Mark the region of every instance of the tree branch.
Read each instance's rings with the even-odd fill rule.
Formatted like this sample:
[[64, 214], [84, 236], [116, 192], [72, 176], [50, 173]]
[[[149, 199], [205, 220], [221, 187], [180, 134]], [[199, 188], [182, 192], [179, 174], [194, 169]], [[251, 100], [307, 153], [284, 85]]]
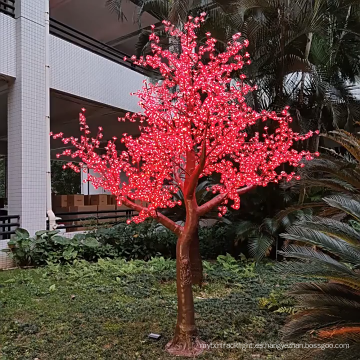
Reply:
[[207, 121], [202, 148], [201, 153], [199, 164], [196, 167], [191, 176], [189, 180], [189, 184], [186, 190], [186, 198], [190, 198], [195, 191], [198, 181], [200, 175], [204, 169], [206, 161], [206, 140], [207, 136], [208, 120]]
[[175, 180], [179, 187], [182, 192], [184, 192], [184, 184], [179, 174], [178, 170], [174, 167], [173, 173], [174, 175]]
[[[209, 212], [214, 208], [219, 205], [224, 201], [228, 194], [226, 193], [224, 194], [220, 194], [216, 196], [212, 199], [198, 208], [198, 214], [199, 216], [203, 216]], [[254, 188], [254, 186], [252, 185], [237, 190], [237, 192], [239, 196], [244, 194]]]
[[[182, 226], [179, 225], [164, 215], [158, 212], [157, 211], [157, 215], [151, 217], [155, 220], [171, 231], [178, 236], [180, 236], [183, 230]], [[124, 205], [130, 208], [139, 212], [142, 211], [146, 211], [149, 210], [145, 207], [140, 205], [133, 202], [128, 199], [125, 199], [121, 201]]]

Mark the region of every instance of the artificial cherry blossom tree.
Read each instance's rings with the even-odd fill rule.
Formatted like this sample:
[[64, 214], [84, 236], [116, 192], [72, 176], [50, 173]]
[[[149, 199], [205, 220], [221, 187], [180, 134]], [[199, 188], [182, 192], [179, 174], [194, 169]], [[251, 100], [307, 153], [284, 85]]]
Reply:
[[[72, 146], [60, 155], [80, 158], [80, 166], [69, 162], [67, 166], [79, 172], [85, 165], [96, 173], [97, 177], [89, 175], [88, 179], [96, 188], [101, 187], [115, 195], [119, 204], [123, 204], [139, 213], [131, 220], [138, 223], [152, 217], [178, 236], [176, 253], [178, 310], [178, 317], [174, 336], [167, 346], [168, 352], [176, 355], [191, 356], [199, 354], [204, 348], [198, 338], [195, 323], [192, 284], [202, 284], [202, 269], [198, 238], [199, 219], [216, 207], [221, 218], [226, 212], [229, 205], [234, 209], [240, 209], [240, 196], [256, 186], [263, 186], [284, 179], [288, 181], [296, 177], [294, 172], [287, 173], [280, 170], [280, 165], [288, 163], [291, 167], [298, 167], [302, 158], [311, 159], [311, 153], [291, 149], [295, 141], [308, 139], [312, 133], [300, 136], [290, 128], [291, 119], [287, 107], [279, 114], [265, 111], [257, 113], [245, 103], [245, 95], [255, 89], [246, 84], [245, 75], [240, 75], [237, 81], [233, 79], [234, 72], [239, 73], [243, 66], [250, 63], [247, 51], [248, 41], [240, 41], [241, 34], [234, 34], [225, 52], [217, 53], [215, 40], [209, 32], [201, 45], [197, 40], [197, 30], [206, 17], [204, 13], [195, 18], [190, 17], [181, 31], [167, 21], [163, 22], [165, 29], [173, 39], [179, 39], [181, 46], [180, 54], [159, 47], [159, 39], [153, 30], [150, 38], [153, 55], [129, 59], [136, 65], [151, 67], [159, 72], [162, 80], [154, 84], [145, 81], [142, 89], [137, 92], [143, 112], [132, 114], [128, 113], [121, 121], [139, 122], [140, 135], [136, 137], [123, 133], [120, 141], [126, 147], [124, 151], [116, 151], [117, 137], [108, 140], [105, 154], [98, 153], [102, 140], [102, 127], [95, 138], [91, 138], [84, 111], [80, 114], [81, 138], [64, 138], [62, 133], [53, 136]], [[208, 177], [215, 173], [221, 181], [206, 189], [214, 194], [212, 199], [200, 207], [196, 202], [195, 191], [200, 179]], [[173, 195], [182, 191], [187, 216], [184, 225], [177, 224], [161, 213], [163, 209], [180, 205]], [[264, 123], [261, 133], [255, 132], [252, 136], [247, 129], [258, 122]], [[127, 181], [121, 181], [121, 173], [126, 175]], [[142, 201], [146, 206], [139, 205], [136, 200]]]

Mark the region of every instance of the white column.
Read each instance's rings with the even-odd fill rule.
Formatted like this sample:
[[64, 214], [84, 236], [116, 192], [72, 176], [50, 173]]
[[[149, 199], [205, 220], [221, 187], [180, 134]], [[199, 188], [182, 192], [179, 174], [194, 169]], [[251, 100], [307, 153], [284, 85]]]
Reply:
[[84, 183], [84, 179], [85, 181], [87, 178], [87, 173], [84, 173], [82, 170], [81, 172], [81, 194], [88, 195], [90, 195], [90, 185], [92, 185], [88, 182]]
[[[87, 195], [106, 194], [110, 194], [110, 192], [106, 191], [102, 188], [95, 189], [95, 187], [89, 182], [84, 183], [84, 180], [87, 179], [87, 173], [81, 172], [81, 194]], [[89, 174], [95, 176], [99, 176], [99, 175], [95, 173], [91, 168], [89, 171], [88, 169]]]
[[16, 79], [9, 89], [8, 118], [8, 192], [9, 214], [21, 215], [21, 227], [26, 228], [32, 235], [35, 231], [46, 229], [46, 137], [50, 135], [46, 131], [46, 99], [49, 95], [49, 90], [46, 86], [45, 79], [45, 49], [46, 41], [45, 18], [45, 0], [16, 0]]

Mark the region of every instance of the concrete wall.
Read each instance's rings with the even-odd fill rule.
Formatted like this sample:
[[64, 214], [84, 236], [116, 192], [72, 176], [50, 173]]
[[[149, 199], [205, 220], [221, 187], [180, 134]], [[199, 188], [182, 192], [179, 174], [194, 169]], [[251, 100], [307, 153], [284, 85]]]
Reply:
[[45, 229], [46, 224], [46, 139], [49, 135], [46, 128], [46, 118], [45, 107], [46, 99], [50, 95], [45, 83], [45, 47], [46, 43], [45, 14], [45, 0], [17, 0], [15, 13], [16, 31], [16, 80], [9, 86], [8, 103], [8, 203], [9, 215], [20, 215], [21, 227], [25, 228], [32, 234], [38, 230]]
[[3, 75], [10, 77], [15, 78], [16, 74], [16, 20], [9, 16], [2, 13], [0, 13], [0, 76]]
[[[106, 191], [102, 188], [95, 189], [95, 187], [89, 182], [84, 183], [84, 180], [88, 179], [87, 178], [87, 173], [81, 172], [81, 194], [87, 195], [104, 194], [112, 194], [108, 191]], [[128, 179], [125, 173], [122, 172], [120, 175], [121, 182], [128, 182]], [[88, 173], [94, 176], [99, 176], [99, 174], [95, 173], [91, 168]]]
[[1, 251], [3, 249], [7, 249], [8, 247], [7, 242], [9, 241], [5, 240], [0, 240], [0, 269], [5, 269], [9, 268], [14, 267], [14, 265], [13, 261], [9, 258], [7, 254]]
[[[45, 17], [45, 0], [17, 0], [15, 18], [0, 13], [0, 78], [13, 79], [9, 82], [8, 105], [8, 181], [9, 215], [20, 215], [21, 227], [25, 228], [32, 234], [45, 228], [46, 198], [46, 143], [45, 100], [49, 92], [45, 85], [45, 46], [46, 42]], [[51, 88], [102, 104], [129, 111], [140, 111], [137, 97], [129, 94], [141, 88], [144, 76], [134, 71], [54, 36], [50, 35], [50, 54]], [[0, 268], [12, 267], [12, 262], [0, 251]], [[6, 248], [8, 242], [0, 240], [0, 248]]]
[[139, 99], [135, 96], [130, 96], [130, 93], [138, 90], [142, 87], [142, 83], [144, 76], [134, 71], [91, 52], [55, 36], [51, 35], [50, 42], [51, 85], [51, 88], [57, 90], [70, 94], [129, 111], [141, 111], [137, 104]]

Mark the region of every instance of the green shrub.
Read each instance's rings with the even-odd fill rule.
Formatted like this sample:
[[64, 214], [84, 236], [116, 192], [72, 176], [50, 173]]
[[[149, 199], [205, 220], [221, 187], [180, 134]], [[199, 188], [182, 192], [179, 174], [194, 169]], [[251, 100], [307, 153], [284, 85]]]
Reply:
[[102, 245], [109, 245], [113, 247], [117, 255], [115, 256], [127, 259], [138, 259], [147, 260], [155, 256], [160, 255], [171, 258], [175, 257], [176, 249], [176, 237], [172, 232], [152, 221], [146, 221], [140, 224], [131, 223], [129, 226], [125, 223], [121, 223], [111, 228], [103, 228], [96, 231], [95, 236]]
[[43, 265], [49, 263], [69, 263], [76, 259], [82, 259], [92, 261], [99, 258], [99, 252], [107, 252], [112, 249], [100, 248], [100, 244], [97, 239], [90, 234], [86, 235], [79, 234], [70, 239], [59, 235], [60, 230], [49, 231], [43, 230], [36, 233], [34, 237], [30, 237], [29, 232], [21, 228], [16, 230], [15, 235], [9, 242], [9, 249], [2, 250], [8, 253], [10, 257], [14, 260], [16, 264], [20, 266]]
[[276, 289], [271, 291], [268, 297], [263, 297], [259, 299], [259, 307], [262, 309], [266, 309], [274, 312], [281, 313], [292, 314], [292, 315], [296, 313], [296, 309], [294, 306], [295, 302], [292, 297], [288, 296], [284, 293], [283, 289]]
[[199, 229], [200, 251], [202, 258], [207, 259], [216, 259], [220, 255], [224, 255], [229, 254], [236, 257], [240, 254], [235, 241], [234, 242], [235, 236], [233, 232], [233, 227], [224, 223], [217, 223], [211, 227], [204, 227]]
[[[175, 259], [176, 255], [176, 235], [154, 221], [149, 220], [139, 224], [131, 224], [121, 223], [110, 228], [101, 228], [85, 234], [77, 234], [71, 239], [61, 236], [59, 231], [38, 231], [34, 237], [30, 237], [29, 233], [23, 229], [18, 229], [15, 236], [9, 243], [10, 249], [5, 249], [19, 266], [43, 265], [49, 263], [72, 263], [75, 259], [79, 260], [96, 261], [101, 258], [115, 258], [148, 260], [156, 256]], [[199, 228], [200, 253], [203, 259], [216, 259], [220, 255], [229, 254], [234, 257], [239, 256], [239, 251], [234, 240], [233, 227], [223, 223], [219, 223], [209, 228]]]
[[[111, 228], [98, 229], [95, 235], [101, 244], [111, 244], [118, 251], [118, 256], [127, 259], [147, 259], [160, 254], [166, 258], [176, 258], [176, 236], [170, 231], [159, 225], [154, 221], [149, 220], [139, 224], [131, 224], [129, 225], [122, 223]], [[224, 255], [228, 253], [235, 257], [239, 256], [239, 250], [234, 240], [233, 227], [223, 223], [218, 223], [210, 227], [203, 227], [199, 229], [200, 252], [203, 259], [215, 259], [220, 255]]]

